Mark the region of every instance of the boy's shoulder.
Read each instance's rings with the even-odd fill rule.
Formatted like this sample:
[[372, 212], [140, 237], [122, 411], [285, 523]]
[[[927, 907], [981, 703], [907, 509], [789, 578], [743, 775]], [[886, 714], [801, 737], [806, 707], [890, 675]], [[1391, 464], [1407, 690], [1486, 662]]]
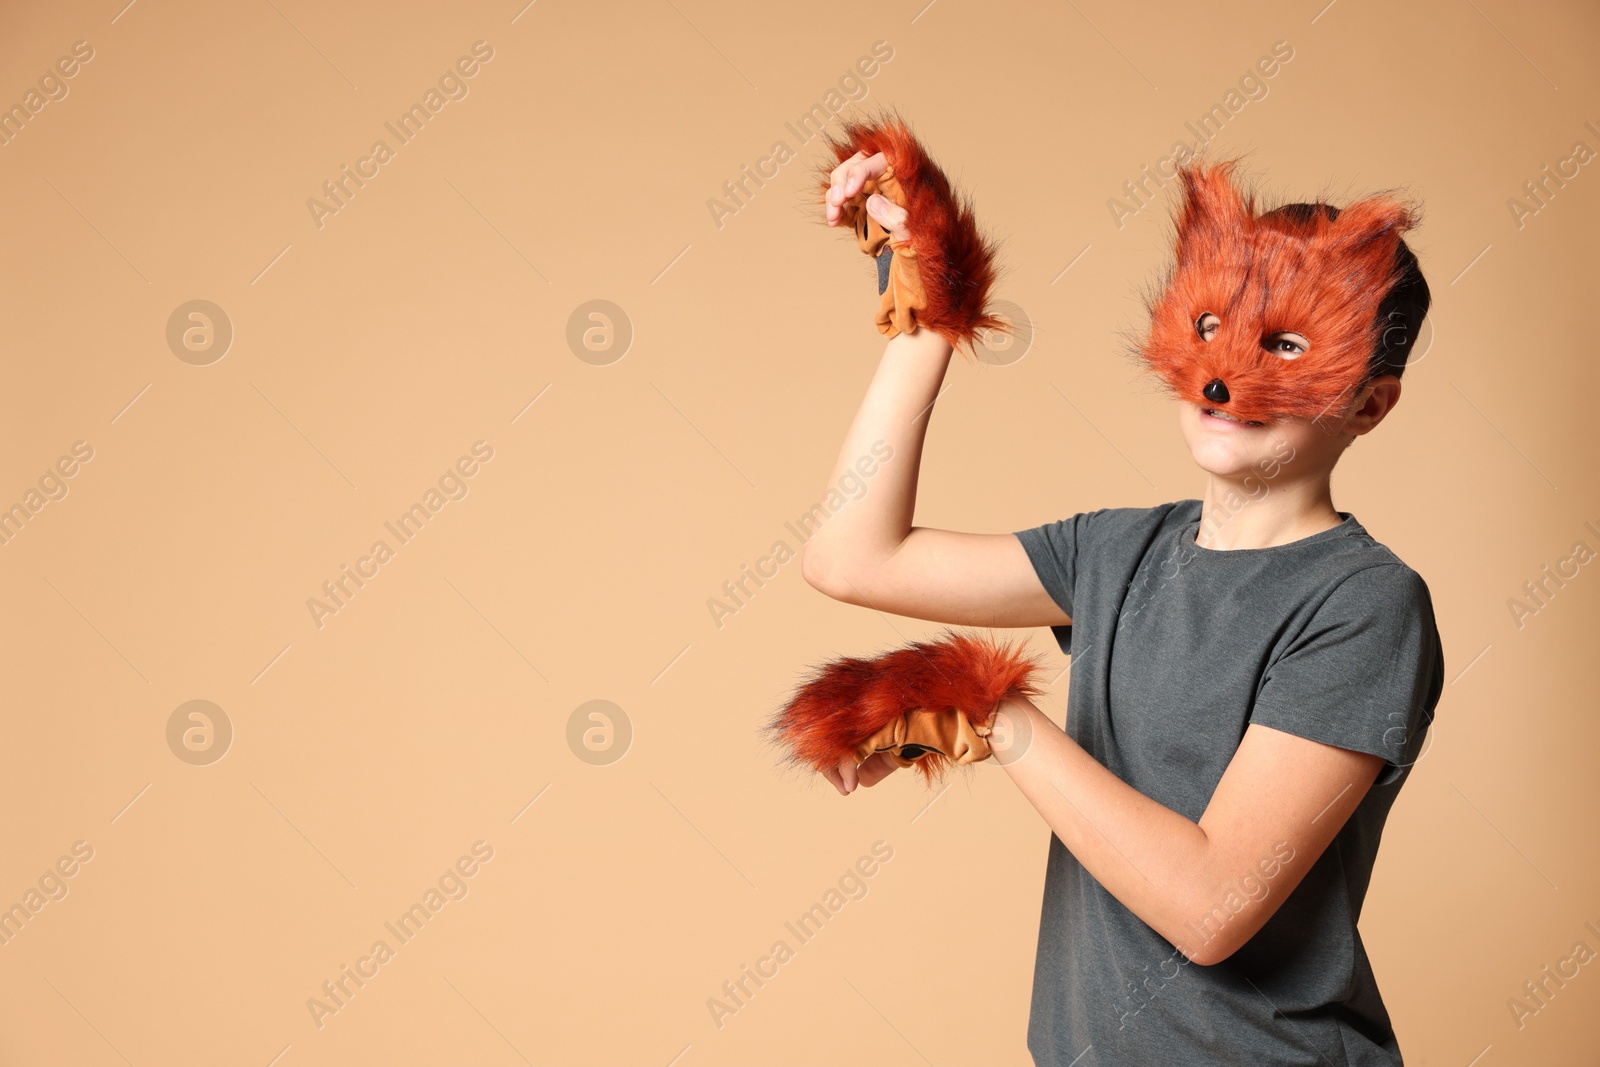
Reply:
[[1431, 592], [1423, 576], [1398, 556], [1394, 551], [1356, 523], [1356, 527], [1343, 541], [1345, 550], [1335, 562], [1341, 574], [1337, 583], [1338, 601], [1360, 604], [1372, 609], [1384, 606], [1412, 613], [1433, 614]]
[[1330, 555], [1336, 556], [1343, 568], [1351, 574], [1369, 570], [1376, 570], [1368, 578], [1403, 587], [1420, 587], [1426, 592], [1426, 583], [1419, 572], [1410, 566], [1391, 548], [1376, 537], [1349, 512], [1340, 512], [1344, 518], [1342, 535], [1329, 541]]
[[1345, 521], [1330, 530], [1315, 552], [1298, 554], [1297, 562], [1304, 568], [1298, 579], [1319, 612], [1352, 613], [1363, 617], [1382, 610], [1432, 620], [1433, 610], [1431, 592], [1424, 577], [1369, 531], [1349, 512], [1340, 512]]

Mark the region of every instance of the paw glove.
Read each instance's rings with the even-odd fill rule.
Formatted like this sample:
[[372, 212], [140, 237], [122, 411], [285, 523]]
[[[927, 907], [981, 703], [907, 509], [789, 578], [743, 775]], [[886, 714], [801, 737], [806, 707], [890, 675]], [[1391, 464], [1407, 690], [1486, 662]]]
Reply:
[[788, 761], [818, 772], [839, 765], [848, 755], [857, 765], [877, 752], [889, 752], [899, 766], [916, 766], [928, 785], [941, 779], [951, 765], [980, 762], [992, 755], [989, 738], [999, 703], [1014, 696], [1033, 697], [1041, 693], [1032, 680], [1038, 664], [1018, 651], [979, 636], [948, 632], [941, 640], [913, 643], [874, 658], [841, 657], [816, 668], [766, 728], [785, 750]]
[[[844, 122], [844, 140], [823, 134], [833, 157], [820, 168], [819, 204], [830, 187], [831, 170], [860, 151], [870, 157], [882, 151], [889, 166], [881, 176], [867, 181], [859, 192], [841, 206], [841, 221], [853, 227], [860, 250], [877, 261], [880, 303], [874, 319], [879, 332], [889, 338], [925, 327], [945, 337], [956, 348], [972, 349], [987, 329], [1009, 332], [1009, 323], [987, 310], [996, 273], [994, 244], [979, 233], [970, 204], [953, 191], [950, 181], [900, 119], [891, 117], [867, 122]], [[907, 211], [907, 241], [897, 241], [866, 211], [865, 200], [876, 192]]]

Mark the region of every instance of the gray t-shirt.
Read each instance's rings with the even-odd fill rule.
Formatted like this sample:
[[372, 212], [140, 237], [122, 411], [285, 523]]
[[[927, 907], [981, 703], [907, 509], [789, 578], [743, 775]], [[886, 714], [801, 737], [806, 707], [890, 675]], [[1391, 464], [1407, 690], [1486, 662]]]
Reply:
[[[1344, 511], [1339, 525], [1286, 545], [1222, 551], [1195, 544], [1201, 501], [1185, 500], [1150, 508], [1104, 508], [1017, 533], [1045, 588], [1074, 622], [1051, 630], [1072, 661], [1065, 731], [1094, 757], [1137, 790], [1197, 823], [1251, 721], [1342, 748], [1382, 755], [1387, 763], [1344, 827], [1262, 929], [1234, 954], [1209, 968], [1192, 963], [1095, 880], [1053, 833], [1050, 842], [1028, 1035], [1035, 1062], [1050, 1067], [1181, 1067], [1224, 1064], [1395, 1067], [1402, 1057], [1357, 928], [1386, 816], [1420, 752], [1443, 686], [1443, 654], [1425, 581]], [[1244, 901], [1270, 894], [1283, 852], [1267, 855], [1195, 937], [1206, 941]]]

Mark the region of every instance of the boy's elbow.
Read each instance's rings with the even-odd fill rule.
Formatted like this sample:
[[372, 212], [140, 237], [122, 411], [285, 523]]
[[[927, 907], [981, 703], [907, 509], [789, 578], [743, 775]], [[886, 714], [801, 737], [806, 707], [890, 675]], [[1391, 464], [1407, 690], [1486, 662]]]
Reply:
[[1207, 968], [1218, 965], [1227, 959], [1236, 951], [1238, 946], [1220, 946], [1213, 941], [1205, 944], [1193, 955], [1185, 955], [1190, 963]]
[[836, 593], [836, 582], [830, 569], [819, 556], [811, 551], [809, 545], [802, 549], [801, 560], [801, 570], [804, 580], [812, 587], [830, 598], [839, 599]]
[[1239, 946], [1220, 933], [1209, 934], [1203, 940], [1193, 937], [1194, 932], [1191, 928], [1184, 931], [1186, 938], [1181, 942], [1174, 942], [1188, 962], [1195, 965], [1208, 968], [1217, 965], [1231, 956]]
[[1268, 916], [1254, 910], [1243, 911], [1236, 914], [1229, 913], [1225, 907], [1212, 907], [1197, 920], [1187, 923], [1183, 930], [1187, 943], [1180, 947], [1188, 961], [1203, 967], [1213, 967], [1229, 959], [1253, 937]]
[[834, 564], [824, 562], [821, 557], [802, 551], [801, 564], [802, 575], [808, 584], [830, 598], [844, 603], [855, 604], [859, 602], [857, 583], [850, 579], [847, 572]]

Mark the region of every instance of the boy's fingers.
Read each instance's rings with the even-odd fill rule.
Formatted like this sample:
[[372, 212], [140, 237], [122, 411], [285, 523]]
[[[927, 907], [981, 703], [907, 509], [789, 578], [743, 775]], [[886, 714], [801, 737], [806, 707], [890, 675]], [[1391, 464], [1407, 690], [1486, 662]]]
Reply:
[[880, 152], [870, 157], [864, 157], [864, 153], [856, 153], [864, 158], [857, 160], [853, 159], [845, 174], [843, 193], [845, 200], [857, 194], [868, 180], [882, 175], [888, 168], [888, 162], [884, 153]]
[[830, 187], [825, 198], [828, 224], [835, 224], [842, 214], [842, 205], [860, 192], [866, 181], [884, 173], [888, 166], [886, 156], [881, 152], [869, 157], [859, 151], [833, 170], [830, 175]]
[[873, 786], [899, 769], [899, 765], [885, 753], [881, 752], [875, 754], [863, 763], [858, 770], [859, 785], [867, 787]]
[[859, 163], [866, 159], [865, 153], [858, 151], [848, 159], [840, 163], [830, 174], [830, 186], [825, 196], [826, 218], [830, 225], [836, 224], [842, 214], [842, 205], [849, 196], [844, 191], [851, 171]]
[[846, 756], [836, 766], [826, 768], [821, 772], [831, 782], [841, 795], [848, 795], [859, 786], [872, 787], [899, 769], [899, 765], [886, 752], [878, 752], [869, 757], [858, 766], [853, 757]]
[[858, 151], [854, 155], [838, 164], [830, 173], [830, 194], [841, 187], [849, 171], [857, 164], [867, 158], [864, 152]]
[[842, 795], [847, 795], [855, 789], [858, 783], [857, 767], [852, 757], [847, 756], [839, 762], [838, 766], [825, 769], [823, 773]]
[[878, 221], [897, 243], [902, 243], [910, 237], [906, 227], [908, 216], [907, 210], [899, 206], [880, 194], [874, 194], [866, 200], [866, 207], [870, 215]]

